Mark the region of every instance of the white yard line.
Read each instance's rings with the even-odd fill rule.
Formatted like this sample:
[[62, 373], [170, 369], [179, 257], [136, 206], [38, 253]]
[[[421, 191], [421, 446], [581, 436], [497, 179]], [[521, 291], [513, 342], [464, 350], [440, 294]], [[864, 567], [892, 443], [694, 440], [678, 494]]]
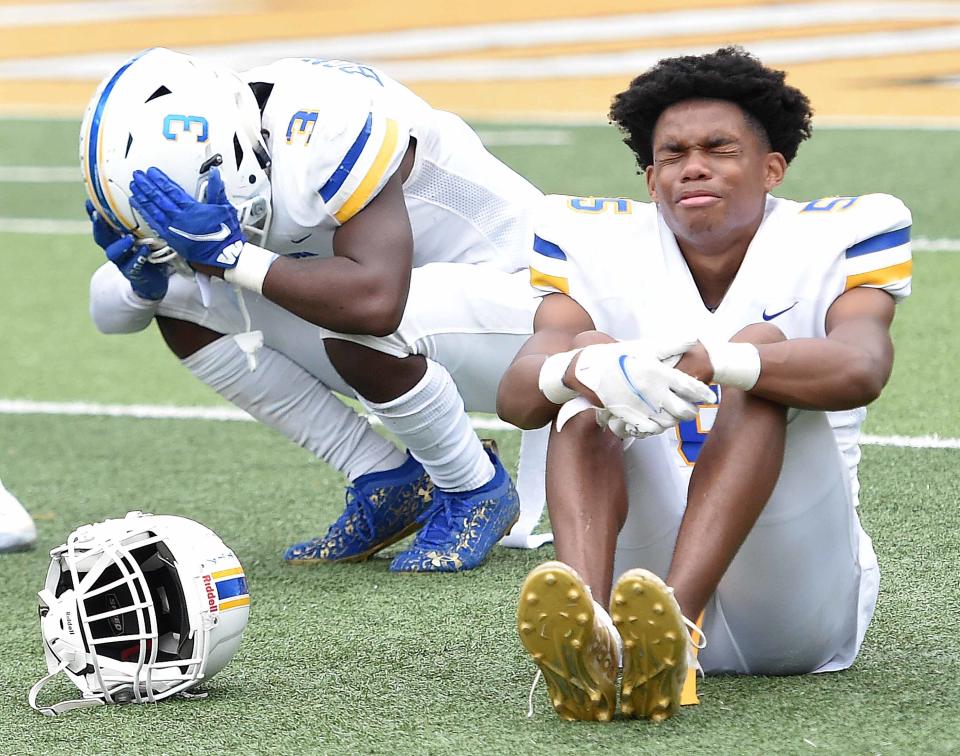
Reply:
[[[960, 5], [947, 2], [868, 2], [862, 1], [771, 5], [630, 14], [527, 22], [494, 23], [333, 37], [318, 37], [239, 44], [195, 46], [187, 51], [239, 69], [285, 57], [306, 55], [377, 62], [403, 81], [465, 79], [555, 78], [630, 73], [647, 68], [662, 57], [698, 52], [689, 48], [673, 48], [612, 55], [592, 54], [495, 61], [435, 60], [405, 64], [403, 60], [420, 56], [454, 55], [492, 49], [528, 49], [541, 45], [647, 39], [703, 34], [728, 35], [771, 28], [795, 28], [832, 23], [841, 24], [868, 20], [960, 20]], [[947, 28], [882, 34], [847, 34], [747, 45], [766, 62], [782, 63], [838, 57], [852, 57], [957, 47]], [[0, 63], [0, 79], [99, 79], [138, 51], [130, 51], [11, 60]], [[31, 6], [12, 6], [11, 23]], [[89, 3], [98, 13], [115, 3]], [[703, 48], [715, 50], [715, 44]]]
[[[90, 221], [84, 220], [74, 220], [31, 218], [8, 218], [0, 217], [0, 233], [9, 233], [39, 235], [90, 235], [91, 231]], [[82, 206], [78, 209], [82, 210]]]
[[[0, 415], [30, 415], [34, 414], [68, 416], [124, 417], [143, 419], [174, 419], [252, 422], [254, 418], [239, 409], [228, 408], [188, 406], [104, 404], [84, 402], [44, 402], [28, 400], [0, 399]], [[960, 438], [944, 438], [937, 435], [917, 436], [894, 436], [862, 435], [860, 444], [875, 446], [926, 449], [960, 449]], [[497, 418], [476, 416], [471, 419], [476, 430], [502, 431], [516, 430], [513, 426]], [[369, 418], [373, 424], [380, 424], [376, 418]]]
[[82, 177], [79, 166], [38, 166], [25, 165], [21, 166], [0, 166], [0, 182], [9, 183], [81, 183]]
[[[80, 220], [36, 218], [20, 218], [0, 217], [0, 233], [11, 233], [33, 235], [79, 235], [86, 236], [90, 234], [90, 221]], [[917, 237], [912, 242], [912, 249], [916, 252], [960, 252], [960, 239], [948, 238], [940, 238], [932, 239], [925, 237]]]

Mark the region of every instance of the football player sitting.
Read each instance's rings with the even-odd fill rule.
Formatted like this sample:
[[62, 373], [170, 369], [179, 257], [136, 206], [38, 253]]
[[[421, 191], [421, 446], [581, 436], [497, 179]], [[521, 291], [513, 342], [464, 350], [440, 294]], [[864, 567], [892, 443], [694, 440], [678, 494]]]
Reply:
[[[626, 716], [661, 720], [677, 713], [697, 642], [704, 673], [782, 675], [845, 669], [853, 664], [874, 611], [879, 577], [876, 556], [857, 516], [859, 436], [865, 405], [877, 398], [891, 374], [893, 350], [889, 331], [896, 305], [911, 291], [910, 213], [901, 201], [885, 193], [797, 202], [772, 196], [811, 128], [809, 101], [777, 72], [736, 47], [710, 54], [661, 60], [616, 97], [611, 114], [635, 155], [653, 202], [549, 197], [537, 221], [531, 263], [532, 281], [549, 293], [536, 316], [537, 330], [502, 380], [500, 416], [524, 428], [559, 418], [548, 448], [548, 503], [559, 559], [533, 569], [522, 586], [517, 618], [520, 639], [544, 675], [554, 707], [566, 719], [608, 720], [615, 714], [618, 655], [622, 653], [620, 711]], [[701, 388], [676, 383], [675, 371], [712, 385], [691, 413], [685, 405]], [[627, 449], [609, 429], [639, 438]]]

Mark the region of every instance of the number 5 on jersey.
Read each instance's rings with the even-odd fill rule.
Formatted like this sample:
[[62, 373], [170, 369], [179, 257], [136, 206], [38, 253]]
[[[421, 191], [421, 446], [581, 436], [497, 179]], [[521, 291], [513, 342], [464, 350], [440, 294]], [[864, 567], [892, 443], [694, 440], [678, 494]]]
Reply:
[[678, 451], [684, 463], [690, 466], [695, 464], [707, 435], [713, 426], [720, 400], [721, 390], [719, 385], [712, 384], [709, 387], [716, 397], [715, 403], [698, 405], [698, 415], [694, 420], [683, 421], [676, 426], [676, 432], [678, 440]]

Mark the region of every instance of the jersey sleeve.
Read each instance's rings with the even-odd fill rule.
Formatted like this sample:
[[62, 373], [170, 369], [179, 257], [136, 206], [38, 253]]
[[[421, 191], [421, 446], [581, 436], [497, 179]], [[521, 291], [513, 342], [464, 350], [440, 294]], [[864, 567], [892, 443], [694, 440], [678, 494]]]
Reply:
[[[390, 117], [371, 103], [371, 107], [349, 114], [344, 125], [323, 144], [323, 148], [315, 151], [317, 163], [314, 167], [316, 190], [323, 202], [327, 212], [340, 226], [364, 208], [381, 190], [387, 181], [398, 169], [409, 143], [409, 130], [403, 129], [397, 119]], [[324, 138], [325, 129], [321, 127], [319, 137]]]
[[559, 196], [545, 196], [534, 214], [534, 232], [528, 256], [528, 264], [531, 284], [535, 289], [548, 293], [570, 294], [571, 262], [561, 244], [565, 236], [564, 209], [566, 198]]
[[287, 178], [278, 177], [295, 220], [302, 226], [329, 225], [340, 226], [352, 218], [372, 201], [399, 167], [409, 144], [411, 126], [374, 88], [351, 86], [356, 77], [344, 76], [339, 72], [302, 64], [291, 71], [297, 75], [285, 77], [283, 91], [270, 96], [279, 100], [270, 105], [275, 153], [282, 151]]
[[843, 266], [845, 277], [844, 291], [859, 287], [879, 288], [887, 291], [899, 302], [910, 294], [912, 275], [912, 259], [910, 238], [912, 219], [909, 209], [896, 197], [883, 194], [861, 196], [857, 209], [858, 220], [854, 226], [853, 239], [844, 252]]

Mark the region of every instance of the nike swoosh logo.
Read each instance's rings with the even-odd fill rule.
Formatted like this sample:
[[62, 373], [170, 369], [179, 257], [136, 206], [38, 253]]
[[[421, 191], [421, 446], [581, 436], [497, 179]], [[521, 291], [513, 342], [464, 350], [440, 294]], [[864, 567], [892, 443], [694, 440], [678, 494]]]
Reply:
[[297, 244], [301, 243], [307, 239], [313, 234], [311, 233], [306, 234], [306, 235], [299, 239], [291, 239], [292, 244]]
[[781, 315], [790, 310], [799, 303], [795, 301], [793, 304], [786, 308], [777, 312], [770, 314], [767, 313], [765, 308], [762, 314], [763, 321], [769, 321]]
[[231, 231], [225, 223], [221, 223], [219, 231], [205, 234], [192, 234], [181, 230], [171, 226], [169, 230], [181, 236], [186, 239], [199, 242], [218, 241], [222, 241], [229, 237]]
[[631, 379], [629, 374], [626, 369], [625, 363], [629, 356], [623, 353], [619, 358], [618, 363], [624, 379], [630, 388], [635, 394], [654, 414], [658, 413], [661, 409], [656, 409], [647, 399], [640, 390], [636, 387]]

